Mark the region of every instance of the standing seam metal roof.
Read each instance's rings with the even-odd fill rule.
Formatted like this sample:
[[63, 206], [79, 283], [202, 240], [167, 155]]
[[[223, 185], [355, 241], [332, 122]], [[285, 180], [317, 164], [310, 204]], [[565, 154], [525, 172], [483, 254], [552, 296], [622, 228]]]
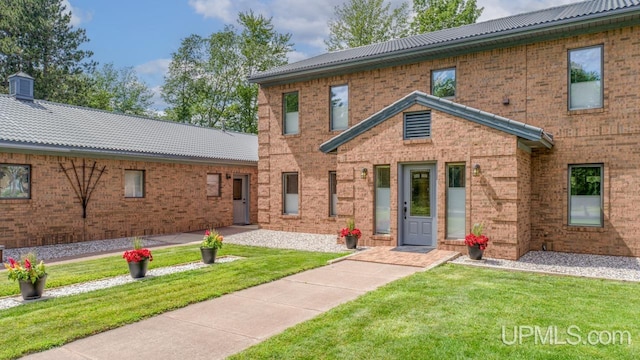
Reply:
[[105, 111], [38, 100], [32, 101], [21, 101], [7, 95], [0, 95], [0, 147], [20, 147], [31, 149], [46, 148], [51, 151], [73, 149], [77, 151], [85, 150], [110, 154], [148, 156], [160, 158], [187, 159], [254, 163], [258, 161], [258, 141], [256, 135], [233, 132]]
[[538, 27], [551, 27], [561, 23], [580, 21], [585, 17], [601, 15], [602, 17], [612, 15], [619, 12], [634, 11], [640, 12], [640, 0], [595, 0], [570, 4], [502, 18], [418, 35], [365, 46], [327, 53], [293, 63], [274, 68], [251, 76], [250, 81], [258, 83], [262, 83], [282, 75], [327, 67], [351, 64], [356, 61], [371, 59], [383, 56], [391, 56], [396, 53], [439, 47], [462, 40], [485, 37], [498, 39], [503, 34], [522, 29]]

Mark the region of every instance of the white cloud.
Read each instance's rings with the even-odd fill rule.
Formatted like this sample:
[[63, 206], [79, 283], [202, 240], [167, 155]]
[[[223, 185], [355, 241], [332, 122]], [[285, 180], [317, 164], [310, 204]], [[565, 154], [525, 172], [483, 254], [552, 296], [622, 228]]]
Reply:
[[303, 60], [309, 57], [310, 56], [306, 53], [297, 51], [293, 51], [288, 53], [288, 59], [289, 63], [297, 62], [298, 61]]
[[160, 74], [164, 76], [167, 72], [169, 66], [171, 62], [171, 59], [166, 59], [162, 58], [164, 59], [159, 59], [153, 60], [143, 64], [135, 66], [135, 71], [140, 74]]
[[154, 109], [155, 111], [164, 113], [164, 109], [168, 108], [168, 104], [162, 99], [161, 94], [162, 90], [162, 86], [158, 85], [158, 86], [151, 87], [150, 89], [153, 94], [152, 99], [151, 97], [153, 111]]
[[540, 0], [524, 1], [502, 0], [478, 0], [477, 5], [480, 7], [484, 7], [484, 11], [478, 21], [484, 21], [508, 16], [538, 10], [564, 5], [570, 3], [578, 2], [584, 0]]
[[67, 13], [71, 12], [71, 19], [70, 23], [72, 27], [78, 28], [80, 24], [90, 22], [93, 16], [91, 12], [83, 10], [77, 7], [72, 6], [69, 0], [62, 0], [62, 5], [66, 7], [65, 12]]

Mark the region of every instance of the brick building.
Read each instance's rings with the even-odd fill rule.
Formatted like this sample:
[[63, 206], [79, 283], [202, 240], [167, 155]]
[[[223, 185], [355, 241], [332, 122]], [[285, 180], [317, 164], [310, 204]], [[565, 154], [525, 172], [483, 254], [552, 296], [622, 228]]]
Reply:
[[0, 95], [0, 244], [9, 248], [145, 235], [191, 231], [237, 223], [255, 223], [257, 219], [257, 136], [218, 130], [37, 100], [33, 100], [33, 78], [21, 73], [10, 77], [10, 95]]
[[351, 217], [363, 232], [363, 245], [417, 245], [465, 251], [463, 239], [474, 223], [485, 223], [485, 233], [492, 239], [486, 255], [514, 260], [531, 250], [546, 249], [569, 252], [639, 256], [640, 180], [640, 94], [640, 1], [587, 1], [318, 56], [254, 75], [250, 80], [260, 85], [259, 106], [258, 220], [262, 228], [336, 234]]

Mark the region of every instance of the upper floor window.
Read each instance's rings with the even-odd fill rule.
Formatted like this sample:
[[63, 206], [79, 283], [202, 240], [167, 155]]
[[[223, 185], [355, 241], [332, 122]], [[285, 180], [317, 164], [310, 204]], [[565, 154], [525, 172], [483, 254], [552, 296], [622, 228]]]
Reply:
[[0, 164], [0, 199], [26, 199], [30, 198], [30, 165], [6, 164]]
[[569, 50], [569, 110], [579, 109], [598, 108], [603, 107], [603, 88], [602, 84], [603, 66], [603, 46], [592, 47]]
[[456, 96], [456, 68], [450, 68], [446, 69], [436, 70], [432, 71], [432, 77], [431, 81], [432, 87], [432, 95], [443, 98], [452, 97]]
[[283, 134], [299, 134], [299, 97], [298, 92], [288, 93], [283, 95], [283, 111], [284, 115], [283, 124]]
[[144, 197], [144, 170], [125, 170], [125, 197], [134, 198], [140, 198]]
[[331, 113], [330, 115], [331, 119], [330, 130], [344, 130], [348, 128], [348, 115], [349, 111], [348, 89], [348, 85], [342, 85], [338, 86], [332, 86], [330, 89], [330, 101]]

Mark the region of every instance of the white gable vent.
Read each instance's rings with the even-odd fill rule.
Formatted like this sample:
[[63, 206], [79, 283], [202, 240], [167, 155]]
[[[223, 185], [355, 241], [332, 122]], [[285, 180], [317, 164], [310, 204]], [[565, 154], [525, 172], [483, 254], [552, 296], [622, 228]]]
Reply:
[[412, 139], [429, 138], [431, 135], [431, 111], [422, 111], [418, 112], [404, 113], [404, 139]]
[[9, 76], [9, 94], [17, 99], [24, 100], [33, 101], [34, 97], [33, 95], [34, 79], [30, 76], [24, 73], [20, 72]]

